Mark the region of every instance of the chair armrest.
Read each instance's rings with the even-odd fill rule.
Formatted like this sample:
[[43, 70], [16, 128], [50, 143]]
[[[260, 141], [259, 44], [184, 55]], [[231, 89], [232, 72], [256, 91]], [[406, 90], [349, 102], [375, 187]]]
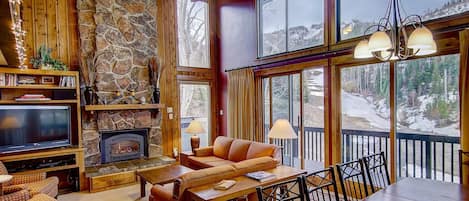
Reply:
[[10, 184], [13, 185], [31, 183], [41, 181], [45, 179], [46, 179], [46, 173], [36, 173], [32, 174], [14, 174]]
[[213, 146], [207, 146], [209, 147], [204, 147], [195, 149], [194, 151], [195, 151], [194, 155], [198, 157], [207, 156], [212, 156], [213, 154]]
[[0, 200], [3, 201], [28, 201], [29, 197], [29, 191], [27, 190], [20, 190], [20, 191], [8, 194], [1, 196], [0, 195]]
[[4, 186], [3, 189], [3, 193], [5, 194], [9, 194], [23, 190], [27, 190], [26, 186], [22, 184], [18, 185], [8, 186]]
[[168, 189], [166, 189], [162, 186], [158, 184], [155, 184], [151, 189], [151, 194], [153, 198], [154, 201], [172, 201], [173, 199], [173, 193], [172, 191], [168, 191]]
[[57, 201], [56, 199], [49, 196], [45, 194], [40, 193], [42, 194], [38, 194], [34, 196], [29, 200], [27, 201]]

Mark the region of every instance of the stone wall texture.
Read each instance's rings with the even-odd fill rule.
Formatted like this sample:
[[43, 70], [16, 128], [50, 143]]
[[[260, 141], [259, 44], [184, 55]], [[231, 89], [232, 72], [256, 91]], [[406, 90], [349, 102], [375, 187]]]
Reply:
[[[95, 57], [92, 68], [95, 79], [93, 84], [98, 98], [98, 104], [116, 104], [139, 103], [143, 96], [147, 102], [151, 102], [151, 90], [148, 65], [149, 58], [157, 57], [156, 1], [152, 0], [77, 0], [78, 17], [80, 38], [80, 59], [82, 68], [89, 64], [90, 57]], [[106, 130], [120, 130], [140, 128], [149, 128], [149, 139], [151, 156], [161, 155], [161, 132], [160, 128], [161, 116], [153, 110], [124, 111], [108, 111], [86, 114], [83, 120], [83, 145], [85, 149], [85, 162], [88, 167], [101, 163], [99, 143], [100, 139], [99, 131]]]

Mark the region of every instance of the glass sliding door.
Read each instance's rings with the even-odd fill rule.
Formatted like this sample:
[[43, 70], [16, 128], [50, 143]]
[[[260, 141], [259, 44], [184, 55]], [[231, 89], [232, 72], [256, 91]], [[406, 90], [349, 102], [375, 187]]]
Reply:
[[[324, 73], [322, 68], [306, 69], [301, 72], [284, 75], [276, 75], [264, 78], [262, 82], [263, 83], [264, 127], [265, 125], [266, 142], [270, 142], [283, 147], [283, 158], [284, 164], [300, 168], [305, 168], [308, 170], [316, 170], [324, 167], [324, 83]], [[288, 140], [275, 140], [267, 138], [268, 131], [278, 119], [287, 119], [292, 125], [298, 136], [298, 139]]]
[[341, 69], [341, 86], [342, 136], [342, 161], [345, 162], [358, 159], [366, 155], [377, 153], [383, 151], [389, 159], [390, 142], [389, 140], [390, 124], [390, 106], [389, 102], [390, 98], [390, 70], [389, 63], [374, 64], [350, 67]]
[[[299, 130], [300, 108], [300, 74], [292, 74], [290, 75], [286, 75], [271, 77], [271, 85], [272, 95], [271, 99], [272, 123], [273, 125], [276, 121], [280, 119], [285, 119], [289, 121], [298, 135]], [[296, 167], [300, 167], [299, 154], [299, 139], [278, 140], [274, 139], [273, 142], [284, 148], [283, 149], [283, 162], [288, 165]]]
[[452, 182], [459, 182], [458, 152], [460, 139], [459, 112], [459, 55], [456, 54], [396, 62], [396, 77], [396, 144], [397, 148], [396, 159], [397, 163], [396, 173], [398, 178], [407, 177], [417, 177]]
[[200, 139], [200, 147], [208, 146], [210, 139], [210, 133], [211, 133], [209, 124], [210, 120], [210, 87], [209, 83], [201, 82], [185, 82], [180, 84], [180, 107], [181, 115], [180, 113], [181, 141], [181, 151], [191, 151], [190, 139], [192, 135], [184, 132], [192, 121], [197, 121], [201, 124], [205, 131], [205, 132], [201, 134], [197, 134]]
[[303, 136], [302, 134], [303, 148], [304, 168], [308, 170], [316, 170], [324, 168], [325, 145], [324, 140], [325, 140], [324, 129], [324, 114], [325, 110], [324, 103], [324, 72], [323, 68], [315, 68], [313, 69], [308, 69], [303, 71], [302, 85], [303, 91]]

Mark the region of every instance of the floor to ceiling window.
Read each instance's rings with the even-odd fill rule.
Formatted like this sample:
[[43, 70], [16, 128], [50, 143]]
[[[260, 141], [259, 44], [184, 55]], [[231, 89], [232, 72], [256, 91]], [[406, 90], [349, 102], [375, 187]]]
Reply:
[[458, 154], [460, 134], [459, 125], [459, 55], [448, 55], [396, 62], [396, 93], [397, 165], [397, 177], [420, 177], [445, 181], [455, 182], [459, 181], [458, 162]]
[[389, 63], [379, 63], [343, 68], [341, 70], [341, 100], [342, 122], [342, 160], [344, 162], [358, 159], [366, 155], [383, 151], [389, 156], [389, 150], [390, 114], [389, 98], [390, 76]]

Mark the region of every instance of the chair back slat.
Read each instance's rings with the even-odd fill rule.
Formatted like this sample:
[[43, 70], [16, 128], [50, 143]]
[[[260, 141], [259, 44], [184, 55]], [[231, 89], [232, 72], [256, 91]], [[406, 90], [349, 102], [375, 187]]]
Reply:
[[345, 201], [357, 201], [362, 199], [368, 196], [368, 192], [365, 174], [362, 159], [344, 163], [336, 165], [338, 173], [340, 183], [342, 190], [343, 196]]
[[300, 176], [298, 178], [291, 180], [283, 182], [276, 183], [265, 187], [260, 186], [256, 188], [257, 193], [259, 201], [297, 201], [297, 200], [301, 201], [305, 200], [304, 196], [302, 180]]
[[307, 201], [339, 201], [339, 199], [334, 169], [331, 167], [326, 169], [307, 174], [302, 176], [304, 192]]
[[387, 162], [383, 151], [380, 153], [371, 155], [363, 157], [363, 161], [368, 178], [371, 187], [372, 193], [379, 191], [379, 190], [388, 186], [391, 184], [387, 166]]

